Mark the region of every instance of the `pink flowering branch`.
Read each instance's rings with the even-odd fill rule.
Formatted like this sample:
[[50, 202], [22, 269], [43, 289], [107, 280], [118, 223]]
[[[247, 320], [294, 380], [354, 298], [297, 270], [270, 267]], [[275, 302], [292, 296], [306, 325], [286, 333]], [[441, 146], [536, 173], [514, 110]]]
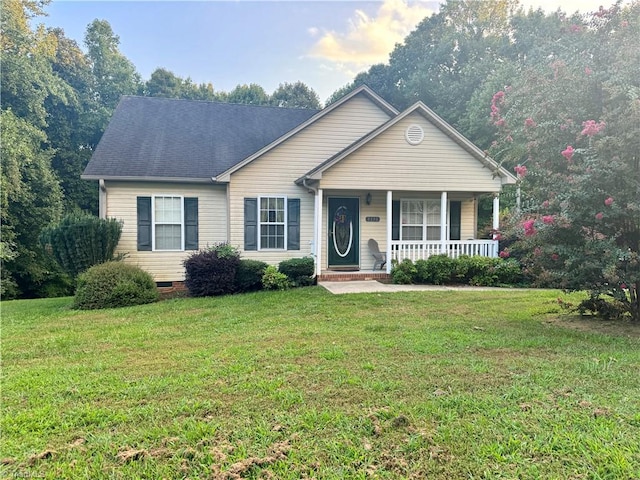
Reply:
[[597, 123], [593, 120], [588, 120], [582, 123], [583, 129], [580, 134], [584, 136], [592, 137], [596, 135], [602, 131], [606, 126], [605, 122], [601, 122]]
[[569, 145], [565, 150], [561, 152], [561, 155], [565, 157], [568, 162], [571, 162], [575, 151], [571, 145]]
[[516, 165], [518, 166], [514, 167], [514, 170], [519, 178], [523, 178], [526, 176], [527, 172], [527, 167], [523, 165]]
[[534, 225], [536, 220], [530, 219], [523, 222], [522, 225], [524, 229], [524, 232], [525, 236], [532, 236], [536, 234], [536, 230]]

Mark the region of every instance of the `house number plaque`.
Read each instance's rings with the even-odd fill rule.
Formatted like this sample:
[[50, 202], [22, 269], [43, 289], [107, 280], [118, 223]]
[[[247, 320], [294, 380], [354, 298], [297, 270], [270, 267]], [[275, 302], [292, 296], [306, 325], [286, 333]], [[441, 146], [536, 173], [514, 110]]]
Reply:
[[380, 221], [380, 217], [374, 216], [370, 216], [365, 218], [366, 222], [378, 222]]

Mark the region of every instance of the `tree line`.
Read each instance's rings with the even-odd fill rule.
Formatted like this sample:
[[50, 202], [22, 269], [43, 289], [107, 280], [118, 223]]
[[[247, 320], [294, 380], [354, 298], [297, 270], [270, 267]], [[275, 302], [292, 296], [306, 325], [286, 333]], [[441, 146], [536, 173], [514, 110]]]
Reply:
[[210, 83], [195, 84], [190, 78], [184, 79], [163, 68], [157, 68], [146, 82], [142, 80], [135, 67], [119, 50], [119, 39], [107, 21], [95, 20], [87, 27], [84, 41], [85, 51], [73, 40], [66, 37], [62, 29], [45, 27], [37, 24], [38, 17], [44, 15], [47, 1], [5, 0], [2, 7], [1, 70], [1, 108], [2, 164], [0, 208], [2, 227], [0, 258], [2, 262], [1, 294], [4, 298], [49, 296], [68, 293], [71, 286], [67, 277], [40, 244], [39, 235], [43, 228], [60, 220], [63, 215], [80, 211], [96, 214], [98, 210], [98, 192], [96, 183], [79, 179], [122, 95], [138, 95], [300, 108], [321, 108], [318, 94], [302, 82], [283, 83], [270, 95], [258, 84], [239, 85], [229, 92], [216, 91]]
[[[400, 110], [420, 100], [518, 177], [517, 191], [505, 191], [502, 202], [507, 228], [495, 234], [503, 237], [501, 255], [516, 257], [543, 284], [579, 289], [596, 282], [601, 290], [623, 304], [637, 302], [640, 230], [640, 21], [640, 1], [618, 2], [586, 14], [523, 9], [516, 0], [448, 0], [393, 49], [386, 63], [373, 66], [332, 95], [328, 104], [365, 83]], [[3, 6], [2, 69], [2, 254], [5, 295], [38, 296], [52, 294], [65, 287], [47, 254], [38, 246], [37, 233], [65, 212], [77, 209], [97, 211], [97, 188], [79, 178], [121, 95], [131, 94], [296, 107], [320, 108], [316, 93], [304, 84], [283, 84], [269, 96], [258, 84], [240, 85], [230, 92], [216, 92], [211, 84], [199, 84], [159, 68], [143, 83], [133, 64], [118, 51], [118, 39], [107, 22], [97, 20], [88, 26], [85, 39], [86, 54], [59, 29], [30, 28], [30, 20], [42, 13], [43, 4], [25, 0], [6, 0]], [[585, 251], [592, 252], [588, 267], [581, 267]]]

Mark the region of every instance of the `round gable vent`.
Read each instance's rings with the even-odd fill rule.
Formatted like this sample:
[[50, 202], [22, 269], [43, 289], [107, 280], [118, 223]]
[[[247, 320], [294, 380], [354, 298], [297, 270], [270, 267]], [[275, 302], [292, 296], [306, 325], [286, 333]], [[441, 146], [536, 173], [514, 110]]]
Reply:
[[421, 126], [416, 124], [411, 124], [407, 129], [405, 133], [405, 137], [408, 143], [412, 145], [418, 145], [423, 141], [424, 137], [424, 132]]

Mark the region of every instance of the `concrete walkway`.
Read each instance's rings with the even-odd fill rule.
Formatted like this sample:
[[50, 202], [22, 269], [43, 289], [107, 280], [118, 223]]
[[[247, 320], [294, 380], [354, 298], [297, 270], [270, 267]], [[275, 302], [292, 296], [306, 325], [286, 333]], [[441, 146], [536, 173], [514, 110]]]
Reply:
[[435, 285], [408, 285], [386, 284], [373, 280], [368, 280], [364, 281], [341, 281], [335, 282], [329, 281], [321, 282], [318, 284], [334, 294], [365, 293], [386, 292], [386, 293], [402, 291], [420, 291], [437, 290], [441, 291], [452, 290], [462, 290], [485, 291], [499, 289], [494, 287], [451, 286]]

